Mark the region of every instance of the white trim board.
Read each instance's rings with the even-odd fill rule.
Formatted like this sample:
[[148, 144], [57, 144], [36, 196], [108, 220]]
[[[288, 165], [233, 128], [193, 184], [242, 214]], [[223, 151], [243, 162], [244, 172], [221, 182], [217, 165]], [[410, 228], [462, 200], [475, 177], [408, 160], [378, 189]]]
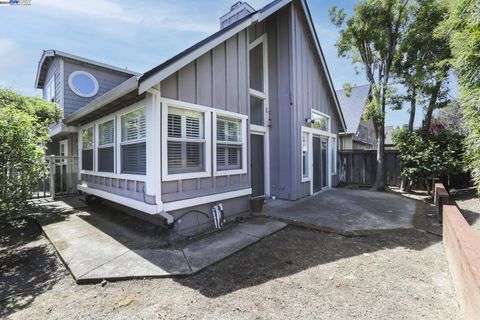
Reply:
[[168, 212], [168, 211], [172, 211], [190, 207], [211, 203], [234, 198], [250, 195], [253, 189], [249, 188], [245, 189], [223, 193], [216, 194], [188, 199], [178, 201], [163, 203], [163, 209]]

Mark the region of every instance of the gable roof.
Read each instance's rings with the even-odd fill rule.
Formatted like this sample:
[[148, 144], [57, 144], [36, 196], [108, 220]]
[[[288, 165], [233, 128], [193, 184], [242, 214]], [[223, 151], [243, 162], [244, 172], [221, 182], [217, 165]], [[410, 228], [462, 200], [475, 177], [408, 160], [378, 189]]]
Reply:
[[[261, 9], [246, 16], [197, 43], [157, 66], [139, 76], [137, 85], [139, 96], [143, 94], [158, 83], [212, 49], [229, 38], [253, 24], [262, 21], [266, 18], [294, 0], [274, 0]], [[306, 0], [297, 0], [301, 2], [302, 7], [305, 12], [308, 25], [313, 36], [313, 40], [324, 71], [327, 76], [327, 81], [344, 131], [347, 127], [345, 121], [331, 78], [320, 44], [312, 19]], [[87, 106], [95, 110], [99, 108], [102, 99], [97, 99], [82, 109], [84, 113], [88, 111]]]
[[50, 61], [55, 57], [61, 57], [76, 61], [82, 62], [88, 64], [99, 67], [134, 76], [140, 75], [140, 73], [130, 70], [117, 67], [107, 64], [96, 61], [78, 56], [68, 53], [57, 50], [44, 50], [40, 60], [38, 64], [36, 80], [35, 81], [35, 88], [41, 89], [44, 85], [45, 77], [46, 77]]
[[347, 127], [346, 129], [346, 133], [356, 133], [362, 117], [364, 110], [366, 101], [368, 97], [370, 90], [370, 85], [368, 84], [366, 85], [358, 86], [352, 88], [351, 93], [349, 97], [347, 97], [344, 90], [337, 90], [337, 95], [341, 108], [343, 112]]

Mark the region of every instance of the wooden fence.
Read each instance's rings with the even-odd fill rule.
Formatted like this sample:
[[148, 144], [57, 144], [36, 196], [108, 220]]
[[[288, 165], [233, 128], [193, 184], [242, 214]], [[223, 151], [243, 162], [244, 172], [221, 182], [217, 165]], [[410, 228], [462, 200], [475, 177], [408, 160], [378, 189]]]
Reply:
[[[376, 150], [340, 150], [340, 183], [347, 184], [354, 184], [362, 186], [370, 186], [374, 184], [376, 175]], [[400, 175], [402, 166], [398, 155], [398, 151], [394, 150], [385, 150], [385, 164], [387, 184], [390, 186], [395, 186], [399, 187], [401, 183], [401, 175]]]
[[[371, 186], [374, 184], [376, 175], [376, 150], [340, 150], [340, 173], [339, 182], [342, 184], [353, 184], [363, 186]], [[392, 186], [400, 187], [402, 179], [401, 176], [402, 164], [397, 150], [385, 150], [385, 168], [387, 185]], [[463, 189], [471, 186], [471, 175], [467, 172], [449, 176], [443, 176], [438, 179], [446, 186], [448, 190], [452, 188]], [[425, 185], [423, 184], [414, 187], [420, 189], [425, 189]]]

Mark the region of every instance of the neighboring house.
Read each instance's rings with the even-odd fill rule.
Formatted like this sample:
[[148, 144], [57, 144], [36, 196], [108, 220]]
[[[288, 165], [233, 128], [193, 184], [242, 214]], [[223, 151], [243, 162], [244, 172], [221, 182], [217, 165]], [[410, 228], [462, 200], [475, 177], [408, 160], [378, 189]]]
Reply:
[[347, 127], [346, 132], [340, 134], [340, 147], [342, 150], [363, 149], [372, 149], [376, 148], [376, 142], [377, 138], [372, 120], [364, 121], [362, 117], [364, 110], [370, 91], [370, 85], [363, 85], [361, 86], [353, 87], [349, 96], [346, 95], [344, 90], [337, 90], [337, 95], [345, 120]]
[[[82, 63], [81, 58], [75, 71], [89, 71], [85, 79], [97, 78], [99, 88], [105, 83], [113, 84], [109, 91], [86, 99], [72, 99], [69, 84], [64, 79], [55, 99], [66, 111], [58, 135], [74, 133], [78, 140], [70, 138], [68, 148], [78, 153], [80, 166], [78, 190], [133, 208], [170, 224], [175, 220], [178, 229], [187, 229], [208, 221], [203, 214], [187, 214], [194, 210], [209, 213], [213, 204], [222, 202], [225, 217], [230, 218], [249, 210], [250, 197], [275, 197], [281, 199], [296, 200], [337, 184], [338, 133], [345, 130], [345, 124], [306, 2], [302, 0], [276, 0], [256, 12], [247, 3], [237, 2], [221, 20], [221, 30], [141, 75], [96, 63]], [[36, 86], [43, 89], [54, 73], [56, 59], [62, 61], [65, 57], [53, 55], [49, 60], [42, 59], [39, 70], [41, 80]], [[104, 72], [123, 83], [116, 85]], [[70, 78], [64, 65], [63, 78]], [[82, 100], [82, 105], [70, 103]]]
[[385, 126], [385, 149], [395, 149], [394, 144], [392, 139], [392, 135], [395, 129], [395, 127], [393, 126]]

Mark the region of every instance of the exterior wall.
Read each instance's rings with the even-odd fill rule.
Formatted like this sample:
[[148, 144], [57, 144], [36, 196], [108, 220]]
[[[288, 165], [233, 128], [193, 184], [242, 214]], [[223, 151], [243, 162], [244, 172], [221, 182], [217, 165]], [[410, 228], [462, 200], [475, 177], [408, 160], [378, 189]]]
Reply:
[[[242, 31], [189, 64], [161, 82], [161, 93], [163, 97], [237, 113], [245, 115], [249, 114], [248, 95], [248, 76], [247, 36], [246, 31]], [[249, 188], [250, 184], [249, 173], [245, 174], [213, 177], [213, 172], [211, 177], [190, 179], [162, 182], [162, 202], [168, 202]], [[212, 165], [213, 163], [213, 149], [212, 145]]]
[[344, 135], [340, 136], [340, 142], [341, 140], [340, 149], [343, 150], [349, 150], [353, 149], [353, 135], [351, 134], [347, 134], [349, 135]]
[[[309, 195], [310, 189], [310, 182], [301, 183], [301, 126], [305, 124], [305, 119], [311, 117], [311, 109], [317, 110], [329, 116], [331, 120], [331, 132], [337, 134], [341, 127], [341, 121], [335, 104], [334, 97], [329, 87], [327, 76], [324, 71], [314, 43], [314, 37], [311, 33], [307, 23], [306, 17], [299, 2], [294, 2], [292, 14], [292, 45], [294, 49], [292, 53], [293, 73], [293, 94], [294, 98], [293, 107], [293, 129], [291, 154], [293, 155], [292, 164], [292, 189], [289, 199], [294, 200]], [[339, 165], [337, 155], [337, 175]], [[332, 179], [332, 183], [336, 180], [337, 179]]]
[[[353, 148], [356, 149], [373, 149], [376, 143], [376, 137], [373, 122], [371, 119], [367, 121], [363, 120], [360, 120], [359, 126], [356, 133], [353, 137], [354, 141], [354, 145]], [[367, 135], [366, 139], [362, 138], [361, 133], [361, 128], [362, 128], [366, 129]], [[373, 140], [369, 138], [371, 137], [371, 133], [373, 136]]]
[[[79, 62], [66, 59], [64, 61], [64, 77], [63, 81], [64, 91], [64, 116], [66, 117], [79, 109], [117, 86], [131, 77], [131, 75], [105, 69], [97, 66], [93, 66]], [[86, 71], [93, 75], [97, 79], [99, 86], [98, 92], [95, 96], [88, 98], [78, 96], [71, 90], [68, 83], [68, 79], [71, 73], [79, 70]]]
[[53, 77], [55, 77], [55, 103], [62, 107], [63, 105], [62, 96], [62, 90], [61, 86], [62, 82], [61, 77], [61, 59], [59, 58], [55, 58], [51, 61], [50, 65], [49, 69], [48, 69], [45, 81], [45, 85], [42, 91], [43, 97], [44, 99], [46, 96], [46, 86], [52, 78]]

